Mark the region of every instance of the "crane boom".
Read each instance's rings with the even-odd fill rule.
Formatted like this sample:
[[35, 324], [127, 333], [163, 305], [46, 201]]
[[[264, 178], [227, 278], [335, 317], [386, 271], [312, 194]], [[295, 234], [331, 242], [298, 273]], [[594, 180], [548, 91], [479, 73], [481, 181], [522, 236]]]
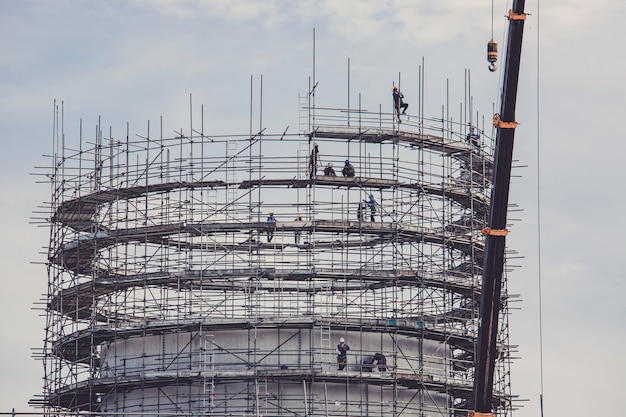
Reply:
[[525, 15], [524, 10], [525, 0], [514, 0], [509, 16], [509, 25], [500, 114], [493, 117], [497, 130], [494, 160], [493, 183], [488, 222], [488, 226], [484, 231], [486, 237], [484, 257], [482, 287], [480, 310], [480, 323], [475, 364], [475, 374], [473, 392], [473, 411], [469, 414], [480, 415], [491, 415], [494, 372], [497, 355], [496, 347], [500, 306], [501, 301], [500, 297], [503, 271], [508, 203], [515, 129], [515, 112], [523, 32]]

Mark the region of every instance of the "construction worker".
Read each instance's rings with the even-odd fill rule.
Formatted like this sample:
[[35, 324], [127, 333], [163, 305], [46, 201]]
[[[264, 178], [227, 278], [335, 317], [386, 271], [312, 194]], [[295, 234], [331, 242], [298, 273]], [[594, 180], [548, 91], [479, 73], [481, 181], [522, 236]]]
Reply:
[[376, 353], [375, 355], [371, 356], [364, 356], [362, 359], [362, 370], [365, 372], [372, 372], [374, 368], [374, 364], [376, 364], [380, 372], [386, 372], [386, 359], [384, 355], [380, 353]]
[[273, 223], [268, 227], [267, 241], [270, 242], [272, 241], [274, 235], [274, 231], [276, 227], [276, 219], [274, 215], [273, 211], [269, 211], [269, 214], [267, 218], [267, 222]]
[[377, 210], [377, 203], [375, 199], [374, 198], [373, 194], [369, 194], [369, 200], [363, 200], [363, 202], [369, 206], [370, 210], [370, 218], [371, 222], [375, 222], [375, 214]]
[[357, 207], [357, 217], [359, 222], [362, 222], [364, 218], [364, 213], [366, 209], [366, 207], [364, 203], [360, 202]]
[[313, 179], [317, 172], [317, 167], [319, 159], [319, 150], [318, 143], [314, 143], [313, 149], [312, 149], [308, 164], [308, 171], [310, 179]]
[[336, 176], [336, 174], [333, 168], [333, 164], [330, 162], [329, 162], [324, 170], [324, 175], [329, 176]]
[[[301, 234], [301, 229], [300, 231], [299, 229], [294, 232], [294, 243], [299, 246]], [[298, 214], [298, 217], [294, 220], [297, 222], [301, 222], [303, 221], [302, 216], [302, 214]]]
[[469, 126], [469, 132], [466, 136], [466, 142], [469, 143], [473, 144], [476, 149], [476, 153], [480, 155], [480, 133], [477, 131], [475, 129], [470, 123]]
[[342, 173], [344, 177], [354, 177], [355, 175], [355, 170], [349, 160], [345, 160], [345, 164], [342, 170]]
[[373, 358], [377, 365], [380, 372], [386, 372], [387, 368], [386, 367], [387, 363], [386, 358], [382, 353], [376, 353]]
[[[400, 114], [405, 114], [409, 104], [403, 101], [404, 96], [397, 86], [393, 86], [393, 96], [394, 108], [398, 119], [398, 123], [401, 123]], [[402, 108], [402, 112], [400, 111]]]
[[347, 351], [351, 349], [350, 348], [345, 342], [345, 340], [342, 336], [339, 340], [339, 343], [336, 350], [337, 352], [337, 358], [338, 370], [342, 370], [346, 367], [347, 361]]

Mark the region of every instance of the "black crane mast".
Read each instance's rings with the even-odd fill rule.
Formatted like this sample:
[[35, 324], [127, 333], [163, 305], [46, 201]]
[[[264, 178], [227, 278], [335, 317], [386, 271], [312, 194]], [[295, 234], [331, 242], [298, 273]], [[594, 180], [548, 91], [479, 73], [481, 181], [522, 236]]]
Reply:
[[477, 417], [492, 416], [492, 398], [495, 363], [498, 355], [497, 348], [498, 319], [500, 310], [502, 277], [503, 273], [508, 203], [515, 129], [517, 125], [515, 113], [523, 32], [525, 17], [524, 8], [525, 0], [514, 0], [508, 15], [509, 23], [500, 113], [494, 116], [494, 125], [497, 129], [494, 160], [493, 182], [488, 223], [483, 232], [486, 236], [484, 257], [478, 341], [475, 363], [475, 372], [472, 409], [468, 415]]

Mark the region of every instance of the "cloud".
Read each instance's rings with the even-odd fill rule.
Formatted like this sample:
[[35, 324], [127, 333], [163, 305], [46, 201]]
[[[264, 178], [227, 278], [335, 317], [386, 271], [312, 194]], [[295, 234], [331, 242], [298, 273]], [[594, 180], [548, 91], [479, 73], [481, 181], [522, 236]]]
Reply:
[[[449, 2], [416, 2], [408, 0], [361, 1], [355, 0], [343, 0], [345, 1], [300, 2], [297, 12], [305, 22], [327, 21], [327, 26], [334, 38], [345, 44], [354, 45], [368, 44], [373, 57], [381, 51], [395, 49], [404, 50], [407, 54], [415, 48], [457, 40], [467, 34], [468, 30], [479, 33], [490, 30], [491, 13], [487, 5], [482, 6], [476, 3], [455, 1]], [[398, 57], [386, 56], [391, 61]], [[390, 45], [390, 40], [395, 45]]]
[[105, 68], [94, 76], [116, 82], [123, 82], [143, 77], [147, 74], [160, 73], [170, 74], [175, 72], [178, 77], [192, 78], [208, 71], [216, 62], [211, 56], [204, 56], [183, 43], [172, 40], [157, 43], [156, 44], [148, 43], [144, 45], [136, 45], [128, 51], [122, 51], [123, 59], [116, 62], [114, 66]]
[[209, 0], [205, 1], [191, 0], [140, 0], [136, 3], [147, 9], [152, 9], [165, 16], [181, 20], [195, 20], [198, 16], [208, 17], [212, 20], [220, 20], [234, 24], [239, 24], [252, 21], [264, 27], [271, 27], [280, 23], [285, 17], [283, 7], [286, 3], [273, 0]]

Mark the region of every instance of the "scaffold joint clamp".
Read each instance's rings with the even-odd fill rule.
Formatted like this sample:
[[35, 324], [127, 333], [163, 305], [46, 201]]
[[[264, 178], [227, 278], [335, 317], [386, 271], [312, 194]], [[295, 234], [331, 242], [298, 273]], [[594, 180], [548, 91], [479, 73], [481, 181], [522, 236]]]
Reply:
[[484, 227], [482, 230], [482, 234], [485, 236], [489, 235], [494, 236], [507, 236], [508, 234], [508, 229], [493, 229], [488, 227]]
[[495, 128], [499, 128], [502, 129], [506, 128], [511, 129], [515, 129], [518, 125], [519, 124], [517, 121], [509, 122], [502, 121], [499, 114], [497, 112], [493, 117], [493, 124]]

